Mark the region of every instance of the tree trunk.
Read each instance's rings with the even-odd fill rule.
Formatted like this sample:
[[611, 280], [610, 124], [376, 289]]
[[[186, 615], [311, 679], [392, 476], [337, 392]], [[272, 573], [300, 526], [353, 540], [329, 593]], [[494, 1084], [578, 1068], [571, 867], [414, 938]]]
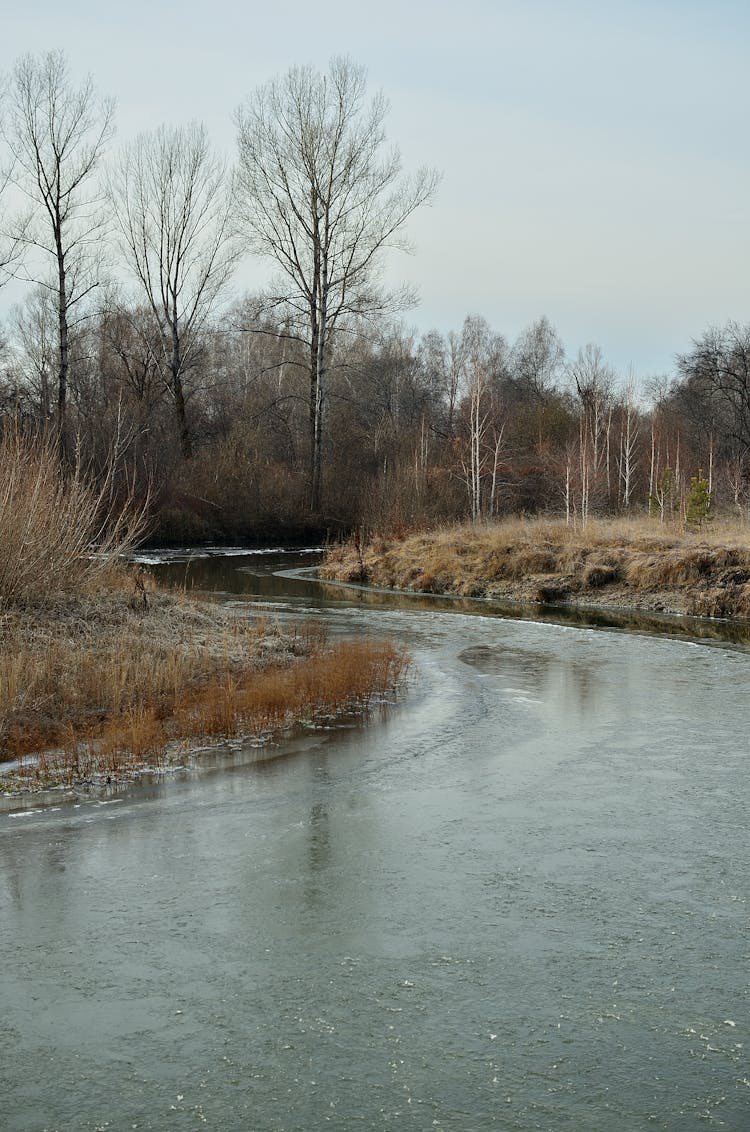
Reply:
[[323, 430], [325, 407], [325, 389], [327, 374], [327, 307], [325, 287], [322, 294], [315, 363], [315, 384], [312, 485], [311, 498], [311, 509], [316, 512], [320, 512], [322, 501]]
[[67, 287], [64, 252], [62, 246], [59, 228], [55, 236], [58, 271], [58, 311], [59, 357], [57, 410], [56, 426], [59, 453], [62, 467], [66, 467], [68, 458], [67, 439], [67, 393], [69, 362], [69, 331], [67, 313]]
[[184, 392], [181, 373], [182, 363], [179, 334], [173, 329], [173, 343], [170, 364], [173, 397], [175, 405], [179, 431], [182, 454], [185, 461], [191, 460], [193, 455], [193, 447], [187, 420]]
[[311, 191], [310, 211], [314, 219], [312, 238], [313, 262], [312, 294], [310, 298], [310, 388], [309, 417], [310, 446], [309, 461], [309, 500], [310, 510], [315, 513], [321, 509], [321, 486], [322, 454], [321, 450], [323, 390], [321, 385], [325, 348], [325, 326], [322, 309], [322, 282], [321, 241], [316, 193], [314, 186]]
[[308, 476], [309, 508], [314, 512], [318, 510], [320, 504], [319, 493], [319, 484], [316, 477], [317, 457], [317, 446], [319, 434], [318, 409], [319, 400], [318, 373], [318, 347], [319, 329], [317, 315], [317, 306], [311, 312], [310, 377], [309, 404], [309, 453]]

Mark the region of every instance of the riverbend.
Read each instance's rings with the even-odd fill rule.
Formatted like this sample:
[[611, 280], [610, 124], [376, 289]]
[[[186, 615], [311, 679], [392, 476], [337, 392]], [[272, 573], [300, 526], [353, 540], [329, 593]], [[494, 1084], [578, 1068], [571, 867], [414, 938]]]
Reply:
[[[599, 1132], [695, 1132], [710, 1126], [743, 1132], [750, 1107], [747, 904], [750, 893], [746, 703], [750, 656], [742, 645], [582, 623], [555, 623], [528, 612], [323, 586], [280, 556], [217, 561], [213, 585], [224, 602], [253, 602], [286, 625], [315, 613], [336, 637], [384, 633], [407, 645], [416, 659], [411, 694], [370, 721], [301, 736], [262, 759], [256, 749], [218, 749], [169, 783], [142, 783], [119, 795], [0, 815], [0, 933], [4, 970], [0, 993], [4, 1129], [253, 1129], [263, 1132], [369, 1128]], [[210, 586], [211, 562], [195, 562], [195, 584]]]

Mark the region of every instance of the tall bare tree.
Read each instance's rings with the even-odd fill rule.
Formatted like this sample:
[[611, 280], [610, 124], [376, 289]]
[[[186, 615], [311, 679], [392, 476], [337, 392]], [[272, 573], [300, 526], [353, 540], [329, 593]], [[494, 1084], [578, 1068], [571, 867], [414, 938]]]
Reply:
[[568, 369], [580, 403], [579, 422], [579, 447], [581, 498], [580, 518], [585, 527], [588, 520], [591, 498], [601, 487], [601, 475], [603, 468], [606, 475], [607, 495], [610, 488], [610, 437], [612, 418], [612, 392], [614, 373], [604, 360], [600, 347], [590, 343], [580, 349], [575, 359], [569, 364]]
[[5, 136], [13, 158], [12, 178], [26, 198], [27, 208], [9, 232], [13, 241], [40, 254], [25, 260], [28, 279], [50, 289], [56, 297], [58, 333], [58, 362], [56, 419], [61, 454], [65, 455], [69, 357], [69, 331], [73, 312], [99, 282], [102, 217], [96, 174], [113, 128], [114, 101], [98, 97], [90, 77], [75, 87], [65, 56], [59, 51], [38, 56], [27, 55], [17, 62], [9, 82]]
[[410, 178], [402, 178], [399, 151], [385, 148], [384, 121], [388, 107], [381, 94], [367, 101], [365, 70], [344, 58], [335, 58], [324, 75], [309, 67], [297, 67], [258, 89], [236, 113], [239, 153], [237, 184], [241, 211], [253, 251], [273, 259], [281, 271], [268, 300], [294, 320], [295, 331], [305, 343], [309, 358], [309, 490], [311, 510], [319, 511], [322, 500], [322, 471], [327, 380], [334, 331], [349, 316], [366, 316], [405, 304], [405, 295], [388, 294], [379, 286], [378, 275], [386, 249], [405, 246], [402, 229], [413, 211], [432, 197], [437, 184], [436, 173], [423, 168]]
[[480, 316], [466, 316], [461, 333], [465, 393], [464, 402], [468, 412], [469, 459], [461, 457], [462, 476], [469, 494], [472, 521], [477, 522], [481, 517], [491, 517], [495, 510], [500, 464], [504, 446], [505, 424], [497, 395], [498, 376], [503, 372], [507, 347], [501, 335], [493, 334], [486, 320]]
[[121, 155], [110, 180], [110, 195], [114, 206], [120, 246], [129, 270], [136, 279], [160, 328], [162, 372], [176, 411], [183, 457], [190, 460], [194, 444], [187, 417], [185, 376], [194, 363], [198, 339], [230, 275], [237, 256], [237, 244], [232, 231], [230, 201], [224, 163], [213, 153], [205, 127], [200, 122], [142, 134]]

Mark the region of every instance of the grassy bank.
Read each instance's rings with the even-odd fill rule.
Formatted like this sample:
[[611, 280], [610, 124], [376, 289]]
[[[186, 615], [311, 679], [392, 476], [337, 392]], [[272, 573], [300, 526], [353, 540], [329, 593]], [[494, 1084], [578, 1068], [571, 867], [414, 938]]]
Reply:
[[389, 693], [404, 675], [409, 662], [403, 650], [383, 641], [328, 643], [319, 623], [302, 624], [296, 632], [282, 632], [266, 618], [234, 613], [213, 604], [192, 602], [180, 596], [152, 591], [146, 601], [122, 581], [124, 586], [95, 594], [61, 597], [23, 608], [6, 609], [0, 620], [0, 761], [21, 760], [18, 770], [0, 777], [0, 791], [39, 788], [100, 778], [124, 778], [145, 767], [158, 767], [180, 758], [186, 746], [196, 741], [249, 735], [270, 738], [299, 722], [309, 723], [366, 708], [374, 697]]
[[329, 645], [319, 624], [310, 624], [284, 634], [267, 619], [155, 590], [144, 574], [124, 569], [121, 558], [145, 532], [145, 508], [115, 498], [107, 472], [95, 479], [79, 466], [61, 467], [54, 439], [11, 432], [0, 438], [0, 763], [18, 764], [12, 772], [0, 774], [0, 792], [127, 776], [144, 767], [163, 765], [197, 740], [253, 735], [268, 737], [294, 725], [362, 710], [397, 684], [408, 666], [406, 653], [387, 642], [349, 642]]
[[747, 528], [718, 522], [696, 533], [646, 520], [590, 522], [583, 531], [560, 522], [543, 520], [515, 520], [493, 524], [456, 526], [399, 538], [375, 537], [364, 545], [357, 538], [330, 551], [320, 572], [324, 578], [423, 592], [499, 598], [542, 603], [571, 603], [662, 611], [747, 620], [750, 616], [750, 535]]

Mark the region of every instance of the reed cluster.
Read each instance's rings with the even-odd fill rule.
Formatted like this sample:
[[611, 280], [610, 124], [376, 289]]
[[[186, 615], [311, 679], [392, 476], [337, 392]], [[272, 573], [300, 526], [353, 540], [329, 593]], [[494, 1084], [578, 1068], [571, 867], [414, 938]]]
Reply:
[[121, 555], [132, 548], [143, 535], [146, 525], [146, 507], [134, 505], [132, 498], [122, 499], [115, 494], [112, 469], [104, 471], [97, 481], [77, 459], [63, 471], [56, 446], [51, 437], [29, 437], [14, 428], [0, 436], [0, 604], [38, 601], [52, 594], [81, 592], [105, 583], [120, 562]]

